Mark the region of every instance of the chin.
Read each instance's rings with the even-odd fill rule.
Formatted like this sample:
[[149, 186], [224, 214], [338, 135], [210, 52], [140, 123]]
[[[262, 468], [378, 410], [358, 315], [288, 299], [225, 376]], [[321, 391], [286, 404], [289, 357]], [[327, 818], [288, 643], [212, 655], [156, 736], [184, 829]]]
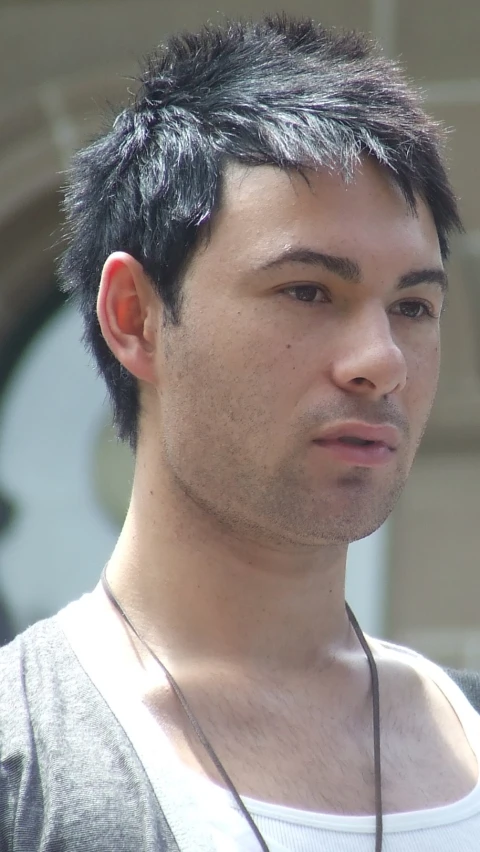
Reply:
[[382, 498], [373, 499], [364, 495], [354, 501], [350, 501], [348, 506], [323, 505], [321, 510], [315, 513], [315, 517], [305, 518], [299, 523], [304, 529], [297, 529], [298, 538], [311, 545], [329, 544], [346, 545], [365, 538], [377, 531], [390, 515], [402, 490], [398, 489], [394, 494], [389, 494]]
[[389, 505], [383, 504], [379, 510], [375, 512], [359, 514], [356, 510], [355, 515], [339, 513], [336, 518], [330, 518], [327, 524], [324, 517], [318, 522], [318, 531], [323, 541], [327, 541], [338, 544], [349, 544], [367, 537], [375, 532], [380, 528], [390, 515], [395, 503], [393, 502]]

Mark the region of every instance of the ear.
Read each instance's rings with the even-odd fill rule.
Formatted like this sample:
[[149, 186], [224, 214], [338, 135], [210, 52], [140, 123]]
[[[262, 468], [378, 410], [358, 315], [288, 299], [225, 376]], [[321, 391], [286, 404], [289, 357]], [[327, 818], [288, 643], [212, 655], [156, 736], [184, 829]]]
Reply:
[[120, 363], [131, 373], [140, 380], [153, 384], [156, 377], [154, 356], [157, 343], [156, 336], [161, 310], [161, 303], [140, 263], [127, 253], [115, 252], [108, 257], [103, 267], [97, 302], [97, 315], [103, 336], [110, 349]]

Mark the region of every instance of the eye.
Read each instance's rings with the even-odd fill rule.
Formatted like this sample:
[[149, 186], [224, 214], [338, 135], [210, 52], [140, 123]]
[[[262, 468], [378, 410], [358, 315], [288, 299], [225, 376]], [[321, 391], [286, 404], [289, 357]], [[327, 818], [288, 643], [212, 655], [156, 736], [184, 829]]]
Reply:
[[299, 284], [285, 289], [282, 292], [291, 296], [294, 301], [299, 301], [309, 303], [327, 302], [327, 298], [323, 290], [318, 285], [310, 284]]
[[428, 317], [433, 318], [438, 318], [433, 308], [429, 303], [417, 300], [404, 300], [393, 306], [392, 313], [400, 315], [413, 320], [420, 320]]

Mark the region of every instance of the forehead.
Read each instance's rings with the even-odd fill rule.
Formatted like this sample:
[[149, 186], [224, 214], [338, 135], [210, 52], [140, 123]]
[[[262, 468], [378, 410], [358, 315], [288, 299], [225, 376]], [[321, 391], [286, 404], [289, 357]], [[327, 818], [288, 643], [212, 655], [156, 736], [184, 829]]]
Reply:
[[361, 266], [376, 259], [399, 267], [428, 262], [442, 265], [437, 233], [431, 212], [422, 199], [418, 197], [416, 211], [412, 211], [399, 188], [387, 172], [370, 160], [364, 160], [350, 181], [345, 181], [341, 175], [325, 171], [307, 170], [302, 174], [269, 166], [254, 166], [230, 165], [225, 175], [221, 204], [215, 216], [206, 253], [226, 257], [237, 265], [262, 264], [286, 248], [299, 245], [354, 258]]

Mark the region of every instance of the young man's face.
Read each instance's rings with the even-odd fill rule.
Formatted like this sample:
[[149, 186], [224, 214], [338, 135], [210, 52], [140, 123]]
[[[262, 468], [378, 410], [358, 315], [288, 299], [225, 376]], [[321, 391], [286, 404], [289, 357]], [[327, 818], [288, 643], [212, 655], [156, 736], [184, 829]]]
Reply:
[[[434, 400], [439, 368], [439, 318], [443, 302], [442, 261], [432, 215], [422, 200], [413, 215], [399, 190], [379, 167], [365, 160], [352, 183], [327, 173], [290, 174], [272, 167], [231, 167], [226, 177], [222, 205], [214, 221], [210, 240], [193, 257], [183, 284], [184, 299], [180, 326], [167, 328], [159, 373], [162, 377], [152, 413], [163, 460], [186, 493], [240, 533], [275, 543], [315, 544], [353, 541], [370, 533], [388, 517], [403, 487]], [[393, 425], [391, 432], [370, 434], [378, 443], [358, 449], [359, 423]], [[339, 427], [341, 436], [326, 437], [331, 427]], [[279, 261], [293, 251], [297, 259]]]

